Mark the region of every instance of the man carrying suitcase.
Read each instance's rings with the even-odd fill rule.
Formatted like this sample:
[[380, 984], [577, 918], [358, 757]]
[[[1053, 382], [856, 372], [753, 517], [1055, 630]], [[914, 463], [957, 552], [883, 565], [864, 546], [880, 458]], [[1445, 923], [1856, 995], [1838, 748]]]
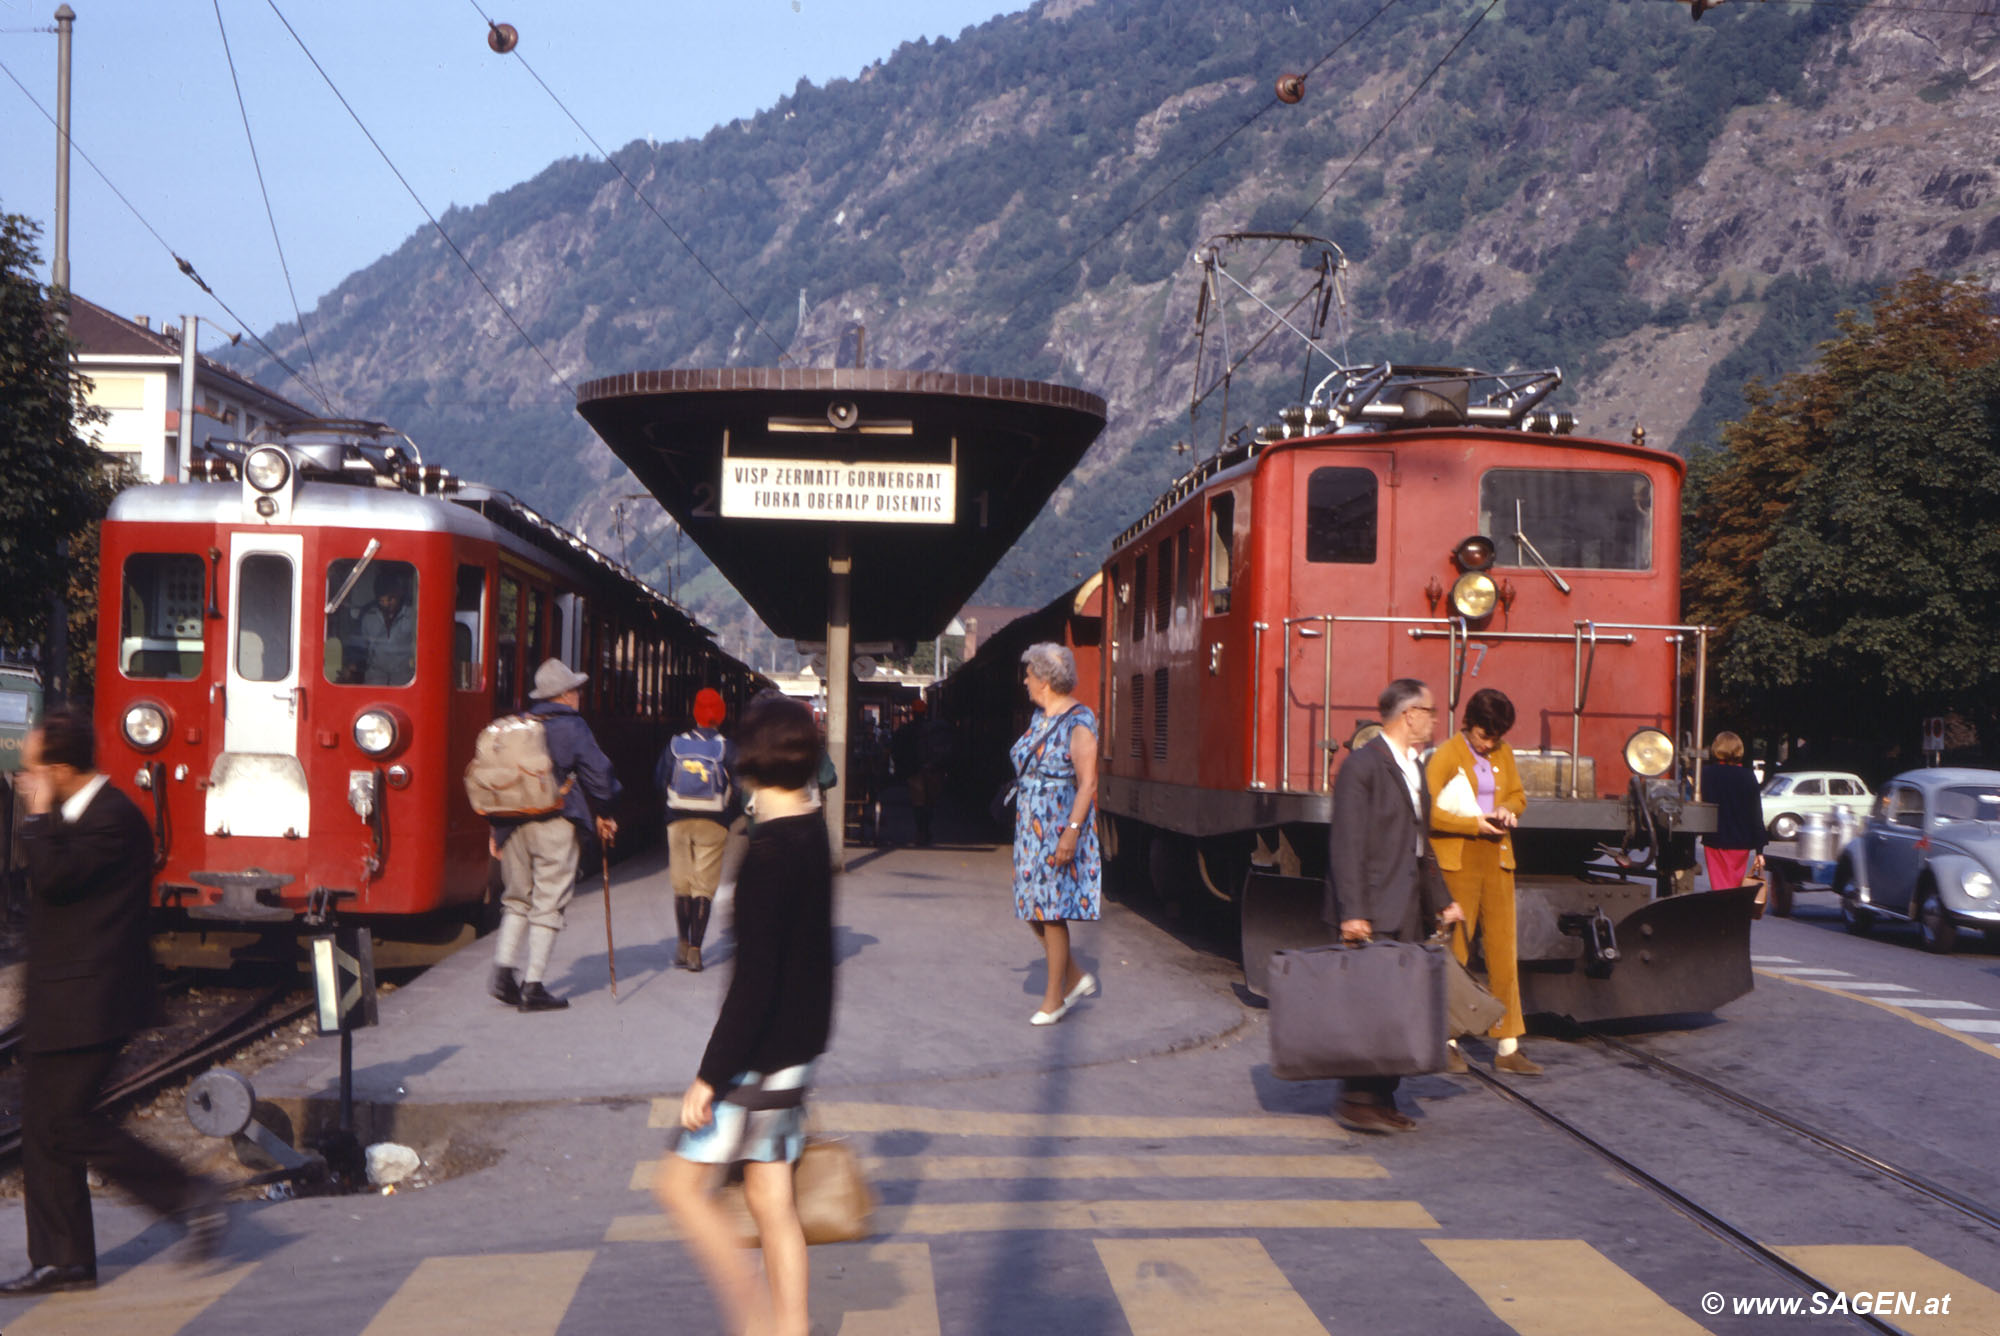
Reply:
[[[1452, 924], [1463, 919], [1432, 860], [1429, 843], [1429, 796], [1417, 758], [1433, 737], [1436, 711], [1432, 694], [1424, 682], [1406, 678], [1391, 682], [1378, 699], [1382, 733], [1356, 750], [1340, 768], [1333, 793], [1324, 920], [1338, 927], [1342, 942], [1363, 943], [1377, 937], [1421, 943], [1437, 924]], [[1338, 1122], [1352, 1130], [1371, 1133], [1411, 1132], [1418, 1124], [1394, 1107], [1399, 1077], [1348, 1077], [1333, 1111]]]

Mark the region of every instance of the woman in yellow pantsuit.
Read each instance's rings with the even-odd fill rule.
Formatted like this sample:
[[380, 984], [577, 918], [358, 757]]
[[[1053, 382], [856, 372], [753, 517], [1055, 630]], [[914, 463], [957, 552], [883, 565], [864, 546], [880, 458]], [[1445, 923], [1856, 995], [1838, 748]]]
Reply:
[[[1517, 1050], [1525, 1030], [1518, 976], [1514, 872], [1516, 863], [1510, 834], [1527, 803], [1510, 747], [1502, 739], [1515, 723], [1515, 708], [1503, 692], [1488, 688], [1477, 691], [1465, 705], [1463, 729], [1435, 750], [1427, 765], [1427, 784], [1431, 797], [1432, 845], [1447, 886], [1465, 917], [1452, 939], [1452, 950], [1462, 964], [1468, 960], [1472, 932], [1479, 931], [1490, 987], [1507, 1011], [1490, 1035], [1498, 1040], [1495, 1069], [1525, 1075], [1539, 1075], [1542, 1069]], [[1464, 1061], [1454, 1042], [1449, 1070], [1464, 1071]]]

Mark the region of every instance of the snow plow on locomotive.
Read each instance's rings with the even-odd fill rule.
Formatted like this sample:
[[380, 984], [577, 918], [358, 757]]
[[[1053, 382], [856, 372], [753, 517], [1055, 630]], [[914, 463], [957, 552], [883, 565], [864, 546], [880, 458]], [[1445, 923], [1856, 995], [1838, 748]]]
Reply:
[[[424, 963], [468, 940], [491, 908], [494, 882], [485, 821], [472, 811], [461, 780], [479, 731], [497, 715], [524, 707], [536, 665], [551, 654], [590, 672], [582, 708], [629, 788], [642, 793], [659, 745], [686, 716], [695, 690], [712, 684], [739, 707], [761, 680], [717, 648], [707, 631], [628, 571], [507, 495], [452, 478], [379, 423], [302, 423], [280, 442], [211, 447], [185, 483], [129, 488], [116, 499], [102, 528], [96, 712], [103, 768], [146, 812], [156, 832], [156, 951], [167, 963], [218, 966], [240, 959], [296, 959], [296, 935], [339, 921], [371, 927], [378, 966]], [[624, 804], [621, 845], [641, 843], [659, 816], [645, 800]]]

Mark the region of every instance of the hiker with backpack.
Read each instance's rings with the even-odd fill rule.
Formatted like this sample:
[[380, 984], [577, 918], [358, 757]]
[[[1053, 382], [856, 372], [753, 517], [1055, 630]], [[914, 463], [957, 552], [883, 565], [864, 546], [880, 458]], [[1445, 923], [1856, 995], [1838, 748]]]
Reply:
[[[560, 1010], [570, 1003], [547, 992], [544, 981], [551, 953], [575, 887], [583, 830], [591, 825], [608, 851], [618, 824], [602, 814], [622, 792], [609, 761], [579, 711], [581, 685], [589, 679], [552, 656], [537, 668], [530, 697], [536, 702], [525, 714], [498, 720], [483, 734], [466, 782], [476, 808], [488, 816], [505, 886], [490, 993], [523, 1012]], [[508, 794], [491, 784], [475, 785], [475, 772], [490, 772], [513, 765], [522, 777], [510, 811]], [[516, 969], [525, 943], [526, 964]]]
[[724, 850], [730, 827], [743, 808], [735, 785], [736, 748], [718, 732], [727, 712], [720, 692], [704, 687], [695, 696], [692, 709], [694, 728], [672, 737], [656, 763], [655, 784], [664, 799], [670, 869], [679, 939], [678, 962], [691, 973], [703, 970], [701, 949], [721, 875]]

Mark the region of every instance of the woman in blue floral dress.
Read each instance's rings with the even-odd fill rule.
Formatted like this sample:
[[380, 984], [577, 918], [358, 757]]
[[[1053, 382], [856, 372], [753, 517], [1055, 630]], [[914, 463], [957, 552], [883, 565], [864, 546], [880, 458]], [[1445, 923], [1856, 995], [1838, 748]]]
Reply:
[[1026, 692], [1039, 711], [1010, 751], [1017, 779], [1016, 828], [1013, 849], [1016, 917], [1028, 922], [1042, 943], [1049, 963], [1042, 1007], [1029, 1018], [1032, 1025], [1050, 1025], [1061, 1019], [1076, 1001], [1099, 991], [1096, 977], [1080, 969], [1071, 955], [1069, 921], [1099, 919], [1101, 908], [1101, 857], [1094, 819], [1097, 772], [1098, 723], [1092, 711], [1074, 697], [1076, 670], [1072, 651], [1055, 643], [1034, 644], [1024, 654]]

